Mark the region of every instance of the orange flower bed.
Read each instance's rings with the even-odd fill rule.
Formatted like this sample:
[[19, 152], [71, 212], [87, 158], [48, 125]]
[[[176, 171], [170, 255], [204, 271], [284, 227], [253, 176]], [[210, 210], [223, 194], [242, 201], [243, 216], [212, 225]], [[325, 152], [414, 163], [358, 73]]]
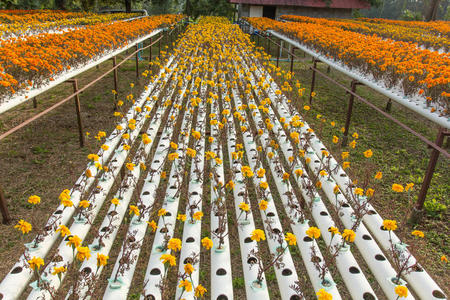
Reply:
[[59, 34], [42, 33], [37, 35], [0, 41], [0, 99], [11, 96], [21, 89], [35, 88], [48, 81], [52, 81], [54, 77], [72, 68], [82, 66], [95, 57], [124, 46], [130, 42], [149, 33], [158, 28], [172, 24], [181, 19], [182, 15], [163, 15], [144, 18], [127, 22], [121, 21], [109, 24], [102, 24], [87, 26], [83, 28]]
[[31, 10], [29, 11], [12, 11], [13, 13], [2, 11], [0, 11], [0, 36], [4, 39], [13, 36], [34, 34], [43, 32], [47, 32], [50, 30], [60, 30], [68, 27], [73, 28], [74, 26], [85, 25], [91, 25], [99, 23], [103, 23], [131, 18], [142, 15], [138, 13], [125, 13], [103, 14], [99, 14], [80, 12], [76, 13], [63, 11]]
[[443, 115], [449, 115], [449, 100], [450, 93], [448, 89], [450, 81], [450, 54], [446, 53], [441, 54], [435, 51], [425, 50], [417, 48], [415, 44], [384, 39], [375, 35], [366, 35], [320, 24], [293, 22], [280, 22], [266, 18], [246, 18], [247, 21], [257, 28], [264, 31], [270, 29], [280, 32], [314, 50], [338, 61], [367, 75], [372, 75], [375, 80], [384, 82], [389, 89], [398, 85], [402, 87], [405, 96], [423, 95], [427, 100], [436, 104]]
[[438, 50], [442, 48], [447, 52], [450, 48], [450, 41], [447, 36], [441, 35], [427, 28], [403, 26], [398, 24], [386, 22], [375, 23], [365, 22], [360, 19], [353, 20], [337, 19], [315, 18], [291, 15], [284, 15], [280, 17], [285, 20], [299, 22], [314, 23], [329, 26], [342, 28], [343, 29], [370, 35], [375, 34], [381, 37], [388, 38], [399, 41], [412, 42], [424, 47]]

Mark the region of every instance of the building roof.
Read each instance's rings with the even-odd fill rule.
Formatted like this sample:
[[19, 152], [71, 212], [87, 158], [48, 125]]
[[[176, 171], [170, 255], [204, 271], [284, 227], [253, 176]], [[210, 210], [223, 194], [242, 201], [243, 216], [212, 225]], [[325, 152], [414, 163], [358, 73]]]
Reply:
[[365, 8], [370, 8], [370, 4], [366, 1], [362, 0], [332, 0], [328, 5], [326, 0], [230, 0], [230, 3], [237, 4], [265, 5], [282, 6], [292, 6], [315, 7], [324, 8], [328, 7], [333, 8], [352, 8], [356, 9]]

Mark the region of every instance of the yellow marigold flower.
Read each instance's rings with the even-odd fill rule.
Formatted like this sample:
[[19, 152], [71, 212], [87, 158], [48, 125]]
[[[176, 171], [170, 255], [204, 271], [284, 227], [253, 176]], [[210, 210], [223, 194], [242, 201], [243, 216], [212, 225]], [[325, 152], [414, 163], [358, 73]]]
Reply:
[[324, 177], [322, 176], [327, 176], [328, 175], [326, 171], [324, 170], [322, 170], [319, 172], [320, 176]]
[[407, 185], [406, 183], [405, 190], [406, 191], [408, 191], [413, 189], [414, 185], [414, 183], [408, 183]]
[[167, 244], [168, 249], [175, 251], [180, 251], [182, 246], [181, 245], [182, 243], [180, 239], [176, 238], [171, 238], [168, 242], [168, 246]]
[[303, 170], [301, 169], [297, 169], [294, 171], [295, 175], [300, 176], [304, 175], [303, 174]]
[[424, 234], [423, 232], [418, 230], [415, 230], [411, 232], [411, 234], [420, 238], [424, 238]]
[[396, 192], [400, 193], [404, 191], [404, 187], [402, 185], [398, 184], [393, 184], [392, 186], [392, 190]]
[[183, 288], [186, 292], [188, 292], [192, 291], [192, 284], [189, 280], [185, 279], [185, 280], [180, 281], [179, 288]]
[[36, 195], [33, 195], [28, 198], [28, 203], [35, 205], [40, 203], [41, 198], [40, 197]]
[[140, 214], [140, 212], [138, 207], [134, 205], [130, 205], [129, 209], [129, 213], [130, 215], [135, 214], [133, 215], [139, 216]]
[[217, 158], [216, 156], [215, 161], [217, 165], [221, 165], [222, 164], [222, 160], [218, 157]]
[[79, 207], [86, 208], [90, 206], [90, 205], [89, 201], [85, 200], [81, 200], [79, 203]]
[[335, 194], [339, 193], [339, 185], [336, 184], [333, 189], [333, 193]]
[[321, 233], [319, 228], [312, 226], [313, 227], [309, 227], [306, 231], [306, 234], [311, 238], [318, 239], [320, 237]]
[[160, 208], [162, 209], [159, 209], [158, 214], [158, 216], [164, 216], [168, 213], [167, 212], [164, 208]]
[[322, 189], [322, 185], [321, 181], [317, 181], [315, 185], [316, 185], [316, 187], [320, 189], [321, 187]]
[[345, 160], [348, 156], [349, 158], [349, 152], [342, 152], [341, 155], [342, 159], [344, 159]]
[[356, 140], [354, 140], [348, 144], [350, 145], [349, 146], [354, 149], [356, 146]]
[[283, 180], [287, 181], [288, 180], [290, 176], [289, 173], [284, 172], [282, 178]]
[[209, 137], [208, 138], [209, 143], [213, 143], [214, 139], [215, 138], [211, 136]]
[[320, 289], [316, 294], [318, 298], [318, 300], [332, 300], [332, 295], [324, 290], [325, 289]]
[[349, 168], [351, 163], [347, 161], [344, 161], [342, 165], [343, 167], [343, 169]]
[[268, 183], [266, 182], [260, 182], [260, 188], [265, 189], [269, 188], [268, 187]]
[[448, 260], [446, 256], [444, 255], [442, 255], [440, 259], [442, 261], [440, 262], [448, 263]]
[[267, 171], [263, 168], [261, 168], [257, 170], [257, 177], [261, 178], [264, 177], [264, 176], [266, 172]]
[[123, 148], [126, 152], [127, 151], [131, 149], [131, 147], [129, 145], [125, 144], [124, 143]]
[[264, 231], [260, 229], [256, 229], [252, 231], [251, 235], [251, 239], [254, 241], [261, 242], [259, 241], [264, 240], [266, 239]]
[[186, 265], [185, 263], [184, 269], [186, 274], [191, 275], [195, 270], [193, 266], [191, 265], [193, 264], [188, 263]]
[[285, 236], [285, 240], [287, 241], [290, 246], [296, 245], [297, 243], [297, 239], [295, 235], [291, 233], [287, 232]]
[[67, 245], [72, 247], [75, 248], [79, 247], [81, 244], [81, 239], [76, 235], [69, 237], [68, 241], [69, 240], [66, 244]]
[[268, 206], [268, 202], [264, 200], [261, 200], [259, 203], [259, 208], [264, 211], [266, 210]]
[[356, 236], [355, 232], [353, 230], [349, 229], [344, 229], [343, 234], [342, 232], [342, 237], [348, 242], [354, 242], [354, 240]]
[[56, 232], [60, 232], [61, 237], [63, 237], [67, 236], [71, 234], [69, 228], [64, 225], [60, 225], [56, 231]]
[[149, 222], [147, 220], [147, 224], [152, 228], [152, 232], [155, 232], [158, 227], [155, 221], [153, 220]]
[[204, 295], [207, 291], [207, 289], [205, 288], [200, 284], [199, 283], [195, 289], [195, 297], [200, 298], [198, 297], [203, 297]]
[[162, 174], [159, 176], [163, 179], [167, 178], [166, 177], [166, 172], [164, 171], [160, 173]]
[[408, 295], [408, 291], [407, 287], [399, 285], [398, 284], [395, 288], [395, 292], [398, 297], [402, 298], [404, 297], [405, 299]]
[[35, 270], [39, 270], [41, 266], [45, 265], [44, 264], [44, 260], [42, 258], [33, 256], [33, 258], [27, 261], [29, 265], [30, 269]]
[[210, 238], [206, 237], [204, 237], [201, 241], [202, 245], [206, 250], [210, 250], [213, 246], [213, 242]]
[[268, 152], [268, 154], [267, 155], [269, 159], [272, 159], [274, 157], [274, 153], [272, 152]]
[[125, 139], [129, 139], [130, 137], [131, 136], [127, 133], [123, 133], [125, 134], [122, 134], [122, 138]]
[[359, 137], [358, 133], [356, 132], [355, 131], [352, 135], [353, 138], [358, 139]]
[[340, 139], [336, 136], [333, 136], [332, 142], [335, 144], [337, 144], [339, 140]]
[[182, 221], [183, 223], [186, 219], [186, 215], [184, 214], [178, 214], [177, 219], [178, 220]]
[[373, 153], [371, 149], [369, 149], [363, 152], [363, 153], [366, 158], [368, 158], [372, 157]]
[[311, 92], [311, 97], [315, 97], [316, 96], [316, 92], [312, 91], [314, 92]]
[[248, 166], [242, 166], [241, 169], [241, 171], [244, 177], [246, 177], [250, 178], [254, 176], [254, 174], [250, 167]]
[[77, 251], [76, 258], [80, 261], [84, 261], [85, 259], [89, 259], [91, 256], [89, 247], [85, 247], [79, 246], [77, 247]]
[[364, 190], [360, 188], [355, 188], [354, 193], [354, 194], [362, 196], [364, 192]]
[[135, 166], [135, 164], [133, 163], [127, 163], [126, 166], [127, 169], [131, 171], [133, 171]]
[[104, 144], [100, 147], [105, 151], [109, 149], [109, 146], [105, 144]]
[[195, 139], [199, 140], [201, 137], [201, 136], [200, 132], [192, 130], [194, 131], [192, 131], [192, 135]]
[[204, 212], [198, 211], [193, 214], [193, 219], [196, 220], [201, 221], [202, 218], [204, 214], [202, 213]]
[[91, 178], [92, 177], [92, 173], [90, 169], [88, 169], [85, 171], [85, 175], [87, 178]]
[[99, 157], [98, 155], [94, 154], [89, 154], [87, 157], [88, 159], [94, 161], [98, 161]]
[[382, 172], [378, 171], [380, 172], [377, 172], [375, 176], [374, 177], [374, 178], [379, 180], [382, 179]]
[[109, 256], [99, 253], [97, 255], [97, 267], [104, 266], [108, 265], [107, 264], [107, 262], [109, 258]]
[[168, 156], [168, 158], [171, 162], [172, 161], [179, 158], [179, 154], [175, 152], [174, 153], [170, 153]]
[[310, 106], [306, 105], [302, 108], [304, 108], [304, 110], [309, 111], [310, 110]]
[[139, 165], [141, 170], [145, 171], [147, 167], [146, 166], [144, 162], [140, 162], [140, 164]]
[[226, 184], [226, 188], [229, 190], [233, 190], [235, 185], [233, 181], [231, 180]]
[[170, 147], [175, 150], [179, 149], [178, 148], [178, 145], [176, 143], [172, 142], [170, 142]]
[[119, 199], [117, 198], [113, 198], [112, 200], [111, 198], [111, 203], [115, 205], [118, 205], [119, 203]]
[[366, 191], [366, 196], [369, 197], [370, 197], [374, 195], [375, 190], [371, 188], [368, 188]]
[[13, 227], [16, 228], [24, 234], [25, 234], [31, 231], [32, 230], [32, 226], [31, 224], [27, 222], [22, 219], [20, 219], [17, 224]]
[[192, 158], [194, 158], [196, 155], [196, 150], [189, 148], [186, 149], [186, 154]]
[[67, 268], [63, 266], [59, 267], [54, 267], [52, 274], [53, 275], [57, 275], [61, 273], [65, 273], [67, 270]]
[[248, 212], [249, 210], [249, 205], [247, 203], [243, 202], [242, 201], [239, 205], [239, 208], [243, 211]]
[[162, 264], [166, 264], [167, 262], [171, 265], [169, 266], [176, 266], [176, 257], [170, 254], [162, 254], [160, 258], [160, 260], [164, 263]]
[[333, 235], [340, 234], [339, 230], [338, 229], [338, 228], [332, 226], [327, 230]]

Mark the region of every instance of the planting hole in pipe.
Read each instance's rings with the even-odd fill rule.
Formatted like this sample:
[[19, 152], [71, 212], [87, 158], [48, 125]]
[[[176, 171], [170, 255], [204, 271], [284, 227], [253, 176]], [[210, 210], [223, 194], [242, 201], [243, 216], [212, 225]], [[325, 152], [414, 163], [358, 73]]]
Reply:
[[348, 203], [343, 203], [342, 206], [343, 207], [347, 208], [350, 207]]
[[322, 216], [328, 216], [328, 213], [325, 211], [321, 211], [320, 214]]
[[266, 216], [270, 217], [274, 217], [276, 215], [272, 212], [270, 212], [266, 214], [268, 215]]
[[370, 210], [366, 213], [369, 215], [376, 215], [377, 214], [374, 210]]
[[248, 257], [247, 263], [251, 265], [255, 264], [257, 263], [257, 259], [254, 257], [250, 257], [249, 259]]
[[314, 240], [308, 236], [305, 236], [303, 239], [304, 242], [311, 242]]
[[434, 290], [432, 293], [433, 297], [440, 299], [445, 299], [445, 295], [440, 291], [438, 290]]
[[187, 257], [184, 261], [183, 263], [185, 264], [189, 264], [187, 263], [192, 264], [193, 263], [193, 259], [191, 257]]
[[316, 160], [313, 162], [317, 163], [320, 163], [320, 160]]
[[163, 233], [167, 233], [168, 231], [168, 229], [164, 227], [160, 229], [160, 232]]
[[167, 211], [165, 215], [166, 216], [172, 216], [171, 212], [169, 212]]
[[189, 237], [186, 239], [186, 243], [192, 243], [196, 240], [192, 237]]
[[290, 298], [290, 300], [301, 300], [300, 296], [296, 295], [292, 295]]
[[288, 276], [292, 275], [292, 271], [291, 270], [286, 268], [286, 269], [283, 270], [282, 273], [283, 276]]
[[251, 243], [253, 240], [249, 237], [247, 237], [244, 239], [244, 243]]
[[365, 234], [361, 237], [365, 240], [372, 240], [372, 239], [369, 235]]
[[11, 272], [11, 274], [17, 274], [21, 272], [22, 272], [23, 268], [21, 267], [15, 267]]
[[363, 295], [363, 299], [366, 300], [375, 300], [376, 298], [374, 295], [368, 292], [365, 292]]
[[142, 194], [145, 195], [149, 195], [151, 193], [148, 191], [146, 191]]
[[376, 256], [375, 254], [375, 259], [379, 261], [385, 261], [386, 259], [383, 255], [379, 254], [377, 254]]
[[221, 268], [216, 271], [216, 275], [221, 276], [223, 276], [227, 274], [226, 270], [222, 268]]
[[155, 296], [150, 294], [145, 296], [145, 300], [156, 300]]
[[353, 266], [349, 268], [349, 272], [353, 274], [359, 274], [360, 272], [360, 270], [356, 267]]
[[341, 173], [340, 176], [341, 177], [345, 177], [348, 176], [344, 173]]
[[277, 235], [281, 233], [281, 231], [277, 228], [275, 228], [271, 231], [273, 231], [273, 233], [277, 234]]
[[228, 297], [225, 295], [222, 294], [218, 296], [217, 299], [218, 300], [228, 300]]
[[103, 232], [107, 232], [108, 231], [108, 227], [106, 226], [104, 227], [102, 227], [100, 231]]
[[56, 215], [58, 215], [62, 213], [64, 211], [60, 210], [58, 210], [53, 213]]
[[387, 229], [383, 227], [385, 226], [381, 225], [380, 228], [382, 231], [387, 231]]
[[161, 274], [161, 270], [157, 268], [153, 268], [150, 272], [151, 275], [159, 275]]

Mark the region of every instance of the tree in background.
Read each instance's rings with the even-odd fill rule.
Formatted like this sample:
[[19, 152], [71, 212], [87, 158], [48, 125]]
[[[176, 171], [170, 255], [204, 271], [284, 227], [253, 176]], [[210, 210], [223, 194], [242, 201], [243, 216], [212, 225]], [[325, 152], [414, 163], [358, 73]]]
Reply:
[[380, 6], [372, 6], [371, 9], [361, 12], [365, 17], [374, 18], [400, 19], [411, 20], [425, 20], [446, 19], [448, 4], [449, 6], [449, 0], [439, 1], [441, 0], [382, 0]]

